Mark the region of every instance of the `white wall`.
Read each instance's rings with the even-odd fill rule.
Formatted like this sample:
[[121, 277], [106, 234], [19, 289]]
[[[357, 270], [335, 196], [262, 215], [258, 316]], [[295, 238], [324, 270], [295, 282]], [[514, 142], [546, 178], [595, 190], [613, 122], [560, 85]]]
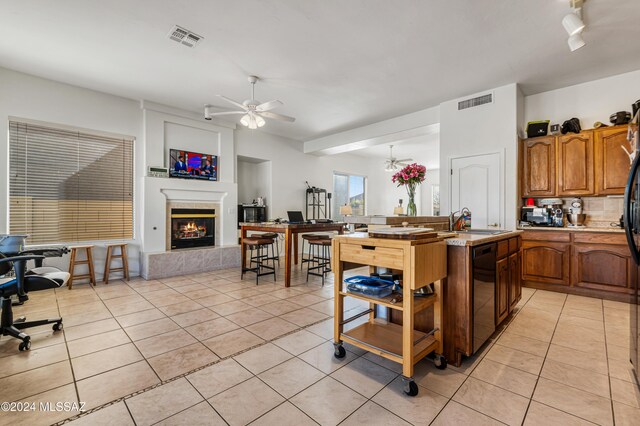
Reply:
[[588, 129], [593, 127], [594, 122], [599, 121], [609, 125], [609, 116], [613, 113], [620, 111], [631, 111], [631, 104], [640, 98], [640, 70], [580, 84], [551, 91], [524, 97], [524, 120], [518, 124], [525, 128], [527, 122], [532, 121], [549, 119], [553, 123], [562, 124], [565, 120], [575, 117], [580, 119], [582, 128]]
[[[56, 82], [9, 70], [0, 67], [0, 134], [8, 136], [8, 120], [11, 116], [70, 126], [131, 136], [135, 138], [135, 158], [140, 158], [143, 149], [142, 132], [142, 114], [138, 102], [107, 94]], [[9, 232], [8, 217], [9, 158], [8, 137], [0, 137], [0, 234]], [[134, 239], [130, 241], [129, 258], [131, 271], [137, 274], [139, 261], [141, 211], [140, 206], [140, 195], [143, 171], [140, 163], [135, 163], [135, 210]], [[98, 246], [94, 251], [94, 259], [97, 275], [101, 276], [106, 250], [103, 246]], [[48, 264], [59, 266], [66, 269], [68, 264], [66, 259], [49, 259]]]
[[[260, 197], [265, 197], [267, 206], [269, 206], [271, 196], [272, 180], [272, 166], [271, 161], [253, 162], [237, 160], [238, 204], [246, 203], [250, 203]], [[266, 213], [270, 216], [270, 210]]]
[[[371, 161], [362, 157], [349, 154], [340, 154], [320, 157], [303, 153], [303, 145], [299, 142], [279, 136], [272, 135], [258, 131], [252, 131], [238, 128], [235, 132], [236, 155], [270, 160], [271, 164], [272, 195], [267, 201], [270, 218], [285, 217], [288, 210], [300, 210], [304, 212], [306, 181], [311, 185], [333, 191], [333, 172], [336, 171], [372, 177]], [[378, 200], [375, 187], [369, 179], [367, 200], [369, 201], [368, 212], [376, 211]], [[376, 173], [384, 173], [384, 170], [376, 170]]]
[[[450, 159], [456, 157], [500, 152], [503, 157], [503, 169], [504, 195], [503, 220], [501, 224], [505, 229], [513, 229], [516, 225], [517, 187], [517, 117], [518, 89], [516, 83], [478, 93], [478, 95], [494, 92], [494, 103], [458, 111], [458, 99], [440, 104], [440, 185], [441, 215], [447, 215], [450, 211]], [[470, 95], [460, 99], [467, 99], [477, 95]]]

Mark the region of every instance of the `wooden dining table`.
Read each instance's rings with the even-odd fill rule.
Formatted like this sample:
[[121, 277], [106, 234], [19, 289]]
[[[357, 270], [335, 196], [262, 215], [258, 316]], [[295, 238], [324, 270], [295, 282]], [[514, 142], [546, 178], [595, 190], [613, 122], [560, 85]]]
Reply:
[[344, 231], [345, 223], [338, 222], [328, 223], [298, 223], [300, 224], [266, 222], [256, 223], [249, 223], [245, 222], [240, 224], [241, 232], [242, 267], [245, 268], [247, 264], [246, 247], [243, 242], [249, 231], [279, 233], [284, 234], [285, 266], [285, 287], [289, 287], [291, 282], [292, 246], [294, 264], [298, 265], [298, 234], [318, 232], [327, 232], [336, 231], [342, 235]]

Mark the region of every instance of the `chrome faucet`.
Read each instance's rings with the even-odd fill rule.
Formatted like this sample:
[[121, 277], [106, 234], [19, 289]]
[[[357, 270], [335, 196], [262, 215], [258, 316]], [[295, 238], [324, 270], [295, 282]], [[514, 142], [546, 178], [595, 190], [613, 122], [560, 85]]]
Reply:
[[[459, 223], [464, 217], [465, 213], [469, 213], [470, 215], [471, 211], [466, 207], [463, 207], [462, 209], [451, 213], [449, 216], [449, 230], [452, 231], [457, 230], [454, 228], [457, 228]], [[458, 212], [460, 215], [456, 220], [455, 216]]]

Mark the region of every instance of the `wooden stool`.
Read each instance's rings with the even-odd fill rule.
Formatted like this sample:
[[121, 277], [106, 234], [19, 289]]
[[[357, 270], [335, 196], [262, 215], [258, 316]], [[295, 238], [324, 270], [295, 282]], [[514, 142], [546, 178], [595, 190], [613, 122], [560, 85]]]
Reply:
[[[123, 271], [124, 277], [127, 281], [130, 279], [129, 275], [128, 264], [128, 260], [126, 246], [127, 248], [127, 243], [116, 243], [112, 244], [106, 244], [107, 250], [106, 259], [104, 273], [104, 283], [108, 284], [110, 272], [117, 271]], [[122, 259], [122, 267], [118, 268], [111, 268], [111, 263], [113, 259], [118, 259], [118, 258]], [[120, 254], [114, 254], [114, 248], [120, 247]]]
[[309, 240], [310, 259], [308, 260], [306, 281], [308, 282], [310, 275], [318, 276], [322, 278], [322, 286], [324, 286], [326, 273], [331, 272], [331, 256], [332, 240], [329, 238], [321, 238]]
[[[81, 279], [88, 278], [94, 287], [96, 283], [93, 262], [92, 249], [95, 245], [79, 245], [69, 247], [70, 251], [70, 258], [69, 269], [70, 277], [67, 284], [69, 289], [71, 290], [75, 279]], [[76, 265], [81, 265], [84, 264], [88, 264], [89, 273], [85, 274], [75, 275], [75, 269]], [[86, 251], [86, 260], [76, 260], [78, 250], [84, 250]]]
[[[243, 279], [245, 272], [254, 272], [256, 275], [256, 285], [258, 285], [259, 277], [267, 275], [274, 275], [274, 281], [276, 281], [276, 275], [275, 258], [273, 255], [273, 239], [269, 238], [248, 237], [242, 239], [242, 250], [250, 249], [249, 267], [247, 268], [243, 265], [241, 265], [241, 279]], [[272, 249], [272, 256], [269, 256], [268, 251], [270, 245]], [[271, 265], [267, 265], [269, 261], [271, 261]], [[256, 254], [254, 256], [254, 249], [256, 250]], [[256, 267], [252, 267], [254, 263]], [[268, 272], [263, 272], [265, 270]]]

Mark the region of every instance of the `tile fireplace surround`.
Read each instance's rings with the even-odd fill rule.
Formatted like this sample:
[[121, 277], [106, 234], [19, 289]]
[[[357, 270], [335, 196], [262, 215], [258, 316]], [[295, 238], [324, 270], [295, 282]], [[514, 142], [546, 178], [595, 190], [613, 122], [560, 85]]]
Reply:
[[218, 212], [222, 211], [219, 203], [201, 202], [175, 202], [171, 201], [166, 204], [167, 215], [166, 238], [167, 244], [165, 252], [151, 253], [141, 253], [141, 275], [146, 279], [156, 279], [217, 270], [221, 269], [239, 267], [241, 258], [240, 253], [240, 247], [236, 245], [226, 246], [221, 246], [219, 238], [220, 232], [220, 220], [215, 221], [215, 236], [216, 246], [212, 247], [174, 250], [170, 249], [171, 234], [170, 236], [171, 208], [184, 208], [214, 209]]

